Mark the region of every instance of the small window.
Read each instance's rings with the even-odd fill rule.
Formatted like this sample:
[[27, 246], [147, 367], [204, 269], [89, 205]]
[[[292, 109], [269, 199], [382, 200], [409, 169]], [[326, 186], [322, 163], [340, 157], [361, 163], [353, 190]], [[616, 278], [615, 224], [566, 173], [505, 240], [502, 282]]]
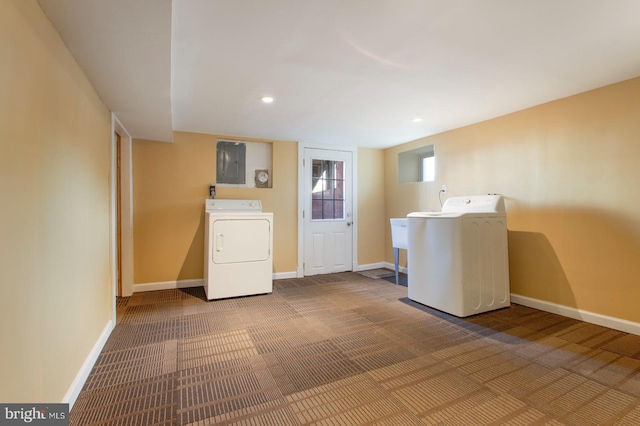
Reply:
[[423, 182], [435, 182], [435, 153], [433, 144], [407, 151], [398, 154], [398, 179], [399, 183]]
[[426, 156], [421, 157], [421, 180], [424, 182], [433, 182], [435, 179], [435, 157], [432, 155]]

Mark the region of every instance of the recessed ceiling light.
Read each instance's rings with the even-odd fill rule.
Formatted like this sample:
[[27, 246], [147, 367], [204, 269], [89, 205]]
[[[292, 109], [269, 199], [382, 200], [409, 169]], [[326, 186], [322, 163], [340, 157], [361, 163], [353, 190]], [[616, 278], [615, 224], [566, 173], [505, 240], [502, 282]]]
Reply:
[[269, 96], [265, 96], [261, 98], [261, 99], [263, 103], [272, 103], [274, 100], [274, 98]]
[[411, 121], [414, 123], [418, 123], [424, 120], [421, 118], [413, 118]]

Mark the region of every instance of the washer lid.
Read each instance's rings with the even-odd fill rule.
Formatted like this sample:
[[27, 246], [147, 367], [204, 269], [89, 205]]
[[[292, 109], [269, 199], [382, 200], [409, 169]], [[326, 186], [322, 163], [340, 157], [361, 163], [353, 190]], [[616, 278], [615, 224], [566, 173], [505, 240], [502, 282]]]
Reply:
[[409, 214], [408, 213], [407, 218], [455, 218], [462, 217], [463, 213], [459, 212], [413, 212]]
[[454, 197], [448, 198], [445, 202], [442, 208], [442, 213], [452, 213], [456, 212], [461, 213], [504, 213], [505, 209], [503, 197], [500, 195], [485, 195], [481, 196], [476, 196]]
[[205, 199], [205, 211], [208, 212], [262, 212], [261, 200], [242, 200], [220, 199]]

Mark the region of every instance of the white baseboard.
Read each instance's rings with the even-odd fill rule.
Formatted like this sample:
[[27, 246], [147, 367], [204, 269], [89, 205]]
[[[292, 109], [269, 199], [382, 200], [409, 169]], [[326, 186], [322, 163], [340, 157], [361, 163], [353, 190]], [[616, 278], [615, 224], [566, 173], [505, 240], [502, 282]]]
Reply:
[[298, 277], [296, 271], [289, 271], [291, 272], [286, 272], [274, 273], [273, 276], [273, 280], [285, 279], [296, 278]]
[[511, 293], [511, 302], [529, 307], [583, 321], [636, 335], [640, 335], [640, 323], [630, 321], [600, 314], [591, 312], [546, 301], [527, 297]]
[[376, 269], [385, 268], [385, 263], [383, 262], [379, 262], [377, 263], [373, 263], [369, 264], [359, 265], [357, 269], [353, 270], [357, 272], [361, 271], [364, 271]]
[[103, 330], [98, 339], [89, 353], [66, 393], [61, 402], [69, 404], [69, 410], [72, 409], [98, 357], [115, 326], [114, 321], [110, 319]]
[[[395, 265], [391, 263], [385, 262], [383, 267], [390, 269], [394, 271], [395, 271]], [[399, 272], [401, 272], [407, 274], [408, 272], [408, 268], [401, 266], [399, 266]]]
[[183, 280], [173, 281], [157, 282], [138, 284], [134, 284], [133, 289], [133, 293], [141, 292], [161, 290], [174, 289], [180, 288], [199, 287], [203, 286], [204, 280], [202, 279], [193, 279], [189, 280]]
[[[159, 282], [155, 282], [139, 284], [134, 284], [133, 289], [134, 293], [161, 290], [196, 287], [200, 287], [204, 285], [204, 279], [192, 279], [190, 280], [183, 280]], [[295, 278], [298, 276], [294, 270], [290, 272], [284, 272], [271, 274], [274, 280], [281, 279]]]

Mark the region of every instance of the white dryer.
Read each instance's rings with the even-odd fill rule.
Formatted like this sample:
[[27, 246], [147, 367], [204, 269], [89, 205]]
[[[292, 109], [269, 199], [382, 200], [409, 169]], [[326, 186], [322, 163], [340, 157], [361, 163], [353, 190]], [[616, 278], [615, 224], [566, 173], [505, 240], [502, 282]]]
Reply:
[[261, 200], [237, 200], [207, 199], [205, 206], [205, 250], [204, 273], [204, 288], [208, 300], [259, 294], [272, 293], [273, 213], [262, 212]]
[[411, 300], [460, 317], [476, 314], [510, 306], [510, 292], [508, 266], [508, 251], [506, 217], [503, 198], [497, 195], [453, 197], [446, 200], [441, 212], [417, 212], [408, 214], [408, 295]]

